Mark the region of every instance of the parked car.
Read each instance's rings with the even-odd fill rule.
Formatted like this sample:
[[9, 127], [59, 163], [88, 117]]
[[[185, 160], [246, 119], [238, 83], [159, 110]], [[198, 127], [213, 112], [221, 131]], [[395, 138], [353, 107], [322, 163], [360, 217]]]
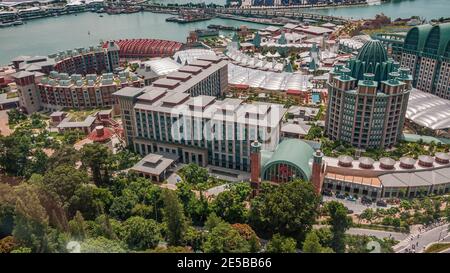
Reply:
[[353, 210], [347, 209], [347, 214], [352, 214], [355, 212]]
[[364, 195], [361, 199], [361, 203], [363, 204], [370, 205], [372, 204], [372, 200], [369, 198], [365, 196]]
[[327, 196], [331, 196], [329, 197], [333, 196], [333, 194], [330, 190], [326, 189], [324, 190], [323, 191], [323, 195]]
[[378, 200], [376, 203], [377, 206], [386, 207], [387, 207], [387, 203], [383, 200]]
[[357, 200], [354, 196], [350, 195], [345, 199], [352, 202], [356, 202], [356, 200]]
[[343, 194], [338, 193], [337, 195], [336, 193], [336, 198], [341, 199], [345, 199], [345, 195]]

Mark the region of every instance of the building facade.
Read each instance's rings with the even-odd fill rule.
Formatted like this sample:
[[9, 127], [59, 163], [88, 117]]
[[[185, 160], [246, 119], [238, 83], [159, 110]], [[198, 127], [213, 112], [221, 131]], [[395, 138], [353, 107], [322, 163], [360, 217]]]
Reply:
[[413, 80], [413, 86], [420, 90], [431, 93], [445, 99], [450, 99], [450, 22], [436, 25], [423, 25], [412, 28], [407, 34], [403, 46], [401, 62], [401, 66], [411, 69]]
[[381, 42], [372, 40], [365, 43], [357, 57], [349, 60], [346, 66], [336, 65], [330, 75], [328, 82], [328, 93], [329, 97], [325, 130], [328, 137], [333, 140], [345, 142], [359, 148], [382, 148], [391, 147], [397, 143], [402, 132], [411, 84], [411, 76], [408, 69], [400, 68], [398, 64], [392, 60], [388, 59], [386, 50]]
[[39, 74], [26, 71], [22, 71], [14, 75], [19, 95], [19, 106], [28, 113], [32, 113], [40, 110], [57, 111], [64, 108], [83, 109], [88, 108], [111, 107], [115, 105], [116, 101], [112, 94], [122, 88], [129, 86], [139, 87], [143, 86], [143, 80], [134, 75], [127, 72], [121, 72], [116, 76], [111, 73], [105, 73], [99, 76], [95, 74], [90, 74], [83, 76], [79, 74], [69, 75], [65, 73], [59, 73], [55, 71], [50, 72], [48, 76], [43, 74]]
[[252, 141], [257, 140], [261, 141], [263, 149], [274, 150], [279, 141], [281, 121], [286, 111], [282, 106], [264, 103], [246, 104], [242, 100], [229, 98], [224, 100], [217, 100], [227, 88], [227, 61], [216, 57], [208, 56], [199, 58], [182, 67], [178, 71], [168, 74], [166, 78], [157, 80], [150, 86], [143, 88], [129, 88], [121, 90], [115, 93], [118, 98], [122, 116], [126, 141], [130, 145], [138, 152], [142, 154], [157, 153], [168, 153], [177, 155], [183, 163], [196, 163], [202, 166], [210, 165], [249, 172], [250, 168], [250, 153]]

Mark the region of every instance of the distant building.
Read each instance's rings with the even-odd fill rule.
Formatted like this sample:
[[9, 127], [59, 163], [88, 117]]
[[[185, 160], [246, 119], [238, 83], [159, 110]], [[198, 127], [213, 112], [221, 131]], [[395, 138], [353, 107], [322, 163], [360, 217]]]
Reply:
[[345, 142], [362, 149], [371, 148], [382, 148], [391, 147], [398, 142], [403, 128], [409, 95], [411, 88], [410, 83], [412, 79], [408, 69], [399, 69], [398, 64], [388, 59], [386, 50], [380, 41], [371, 40], [365, 43], [359, 52], [358, 56], [349, 60], [346, 66], [338, 65], [330, 73], [328, 84], [328, 94], [329, 98], [327, 112], [325, 132], [330, 139]]
[[112, 96], [113, 93], [122, 88], [128, 86], [133, 86], [138, 87], [143, 86], [143, 80], [134, 75], [127, 72], [120, 72], [116, 77], [111, 73], [106, 73], [100, 76], [93, 74], [89, 74], [84, 77], [79, 74], [74, 74], [70, 76], [65, 73], [59, 73], [55, 71], [50, 72], [48, 76], [38, 72], [21, 71], [14, 75], [18, 90], [20, 107], [28, 113], [32, 113], [41, 110], [56, 111], [65, 108], [82, 109], [86, 108], [109, 107], [114, 106], [116, 101]]
[[401, 66], [408, 68], [412, 71], [413, 81], [413, 86], [420, 90], [431, 93], [445, 99], [450, 99], [450, 22], [436, 25], [423, 25], [412, 28], [406, 36], [403, 47], [401, 62]]
[[[119, 57], [127, 59], [135, 59], [172, 56], [176, 52], [182, 48], [183, 44], [179, 42], [173, 41], [154, 39], [123, 39], [114, 41], [119, 48]], [[110, 42], [106, 42], [103, 46], [107, 48]]]

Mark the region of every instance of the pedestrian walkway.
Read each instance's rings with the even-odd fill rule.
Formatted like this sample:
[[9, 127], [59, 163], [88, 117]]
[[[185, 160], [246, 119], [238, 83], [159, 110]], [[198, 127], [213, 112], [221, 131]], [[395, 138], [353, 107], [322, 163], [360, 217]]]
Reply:
[[380, 230], [367, 229], [359, 228], [351, 228], [345, 233], [352, 235], [360, 235], [373, 236], [379, 239], [390, 238], [392, 238], [398, 241], [404, 240], [408, 235], [408, 234], [397, 232], [392, 232]]
[[437, 223], [427, 227], [421, 226], [415, 228], [410, 234], [410, 235], [394, 247], [394, 251], [398, 253], [406, 252], [419, 253], [423, 252], [428, 246], [434, 243], [441, 242], [448, 239], [448, 228], [449, 224], [443, 221]]

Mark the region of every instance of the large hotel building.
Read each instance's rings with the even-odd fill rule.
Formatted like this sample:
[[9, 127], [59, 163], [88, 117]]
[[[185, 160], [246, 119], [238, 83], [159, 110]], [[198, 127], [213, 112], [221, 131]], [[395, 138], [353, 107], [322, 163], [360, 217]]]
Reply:
[[410, 90], [411, 90], [409, 70], [404, 68], [399, 68], [399, 64], [388, 58], [386, 49], [380, 41], [371, 40], [365, 43], [356, 58], [349, 60], [346, 66], [337, 65], [331, 73], [328, 83], [329, 97], [325, 132], [330, 139], [345, 142], [362, 149], [371, 148], [382, 148], [391, 147], [399, 141], [404, 122]]
[[420, 90], [431, 93], [445, 99], [450, 99], [450, 22], [436, 25], [423, 25], [412, 28], [408, 33], [405, 39], [402, 52], [401, 65], [410, 69], [413, 77], [413, 86]]
[[20, 107], [30, 113], [41, 110], [52, 111], [57, 111], [66, 108], [80, 109], [110, 107], [114, 106], [116, 102], [112, 95], [113, 93], [122, 88], [129, 86], [139, 87], [144, 85], [143, 80], [128, 72], [121, 72], [117, 75], [110, 73], [105, 73], [101, 75], [93, 74], [88, 74], [85, 76], [78, 74], [74, 74], [70, 76], [66, 73], [60, 73], [53, 71], [47, 75], [37, 72], [20, 71], [14, 75], [19, 94], [19, 103]]
[[157, 153], [168, 153], [177, 155], [182, 163], [196, 163], [202, 166], [211, 165], [244, 171], [250, 171], [250, 147], [251, 141], [259, 139], [265, 149], [274, 150], [279, 141], [280, 124], [286, 110], [281, 105], [265, 104], [245, 104], [242, 100], [229, 98], [222, 100], [217, 99], [227, 90], [227, 61], [215, 56], [205, 56], [193, 61], [174, 72], [168, 74], [166, 78], [157, 80], [150, 86], [142, 88], [125, 88], [115, 93], [119, 100], [127, 144], [131, 145], [137, 151], [142, 154]]

